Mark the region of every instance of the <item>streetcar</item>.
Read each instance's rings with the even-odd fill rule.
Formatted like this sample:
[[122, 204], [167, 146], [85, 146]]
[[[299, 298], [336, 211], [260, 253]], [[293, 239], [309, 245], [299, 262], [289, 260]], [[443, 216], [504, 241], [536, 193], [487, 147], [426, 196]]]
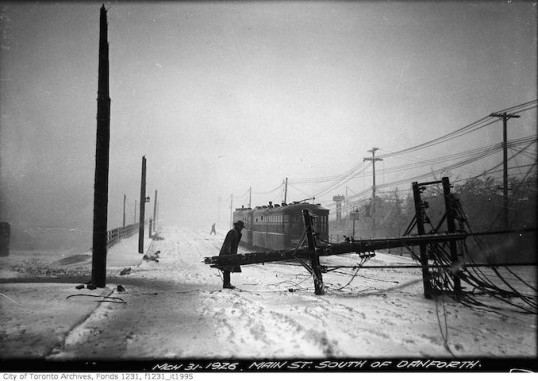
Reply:
[[329, 232], [328, 224], [329, 214], [329, 209], [323, 207], [319, 204], [315, 204], [304, 202], [296, 202], [280, 205], [269, 202], [270, 205], [258, 206], [253, 209], [241, 207], [236, 209], [233, 214], [233, 221], [242, 220], [245, 224], [241, 243], [251, 249], [255, 248], [260, 249], [279, 250], [294, 249], [299, 245], [304, 233], [303, 210], [308, 209], [314, 217], [313, 229], [319, 239], [327, 241]]

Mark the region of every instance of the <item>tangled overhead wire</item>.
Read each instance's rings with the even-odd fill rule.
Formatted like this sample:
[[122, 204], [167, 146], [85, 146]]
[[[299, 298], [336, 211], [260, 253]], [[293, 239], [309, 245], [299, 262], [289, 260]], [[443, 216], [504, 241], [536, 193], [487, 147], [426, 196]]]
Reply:
[[[350, 285], [357, 276], [359, 271], [368, 260], [372, 258], [376, 254], [372, 253], [367, 253], [369, 254], [361, 254], [360, 257], [360, 261], [357, 265], [350, 267], [354, 270], [355, 270], [350, 279], [345, 285], [335, 289], [337, 291], [339, 291], [345, 288]], [[326, 273], [327, 272], [334, 271], [338, 269], [345, 268], [349, 268], [349, 266], [325, 266]]]
[[[439, 266], [439, 270], [432, 273], [430, 281], [434, 294], [451, 296], [461, 303], [468, 306], [479, 306], [494, 310], [503, 310], [502, 304], [508, 305], [516, 312], [531, 314], [537, 314], [538, 308], [536, 293], [537, 288], [508, 266], [492, 263], [484, 270], [477, 266], [473, 258], [468, 255], [468, 250], [465, 241], [458, 241], [457, 251], [466, 259], [466, 264], [455, 268], [451, 255], [448, 243], [433, 243], [429, 245], [429, 259], [435, 266]], [[456, 218], [460, 223], [460, 229], [473, 233], [470, 224], [458, 200], [454, 199], [454, 209], [456, 213]], [[480, 238], [473, 235], [474, 240], [483, 253], [493, 252], [493, 248], [488, 248]], [[464, 291], [455, 287], [455, 280], [461, 281], [466, 286], [471, 287], [472, 291]], [[484, 295], [500, 303], [493, 303], [482, 298], [478, 298], [479, 295]]]

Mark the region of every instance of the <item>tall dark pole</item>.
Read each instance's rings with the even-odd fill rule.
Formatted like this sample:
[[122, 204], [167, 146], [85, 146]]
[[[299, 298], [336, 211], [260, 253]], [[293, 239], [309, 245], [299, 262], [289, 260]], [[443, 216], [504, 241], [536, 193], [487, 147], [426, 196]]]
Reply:
[[[446, 213], [446, 217], [447, 229], [448, 233], [456, 233], [455, 212], [455, 208], [453, 196], [451, 194], [451, 186], [448, 177], [443, 177], [442, 182], [444, 197]], [[449, 245], [451, 256], [451, 261], [454, 266], [457, 263], [458, 259], [457, 245], [456, 241], [450, 241]], [[457, 297], [459, 297], [461, 293], [461, 281], [457, 274], [451, 274], [454, 282], [454, 289]]]
[[[433, 299], [433, 293], [431, 279], [431, 275], [428, 268], [428, 263], [427, 248], [426, 243], [419, 243], [420, 251], [420, 260], [422, 267], [424, 294], [425, 298], [429, 299]], [[413, 182], [412, 187], [414, 199], [416, 221], [417, 231], [418, 235], [422, 235], [426, 234], [425, 229], [424, 222], [423, 204], [421, 198], [421, 188], [417, 182]]]
[[310, 258], [310, 262], [313, 274], [314, 279], [315, 293], [317, 295], [324, 295], [324, 286], [323, 282], [320, 262], [319, 257], [319, 253], [316, 251], [314, 235], [313, 236], [312, 223], [313, 217], [308, 209], [302, 210], [303, 216], [303, 220], [305, 225], [305, 229]]
[[508, 228], [509, 224], [508, 213], [508, 184], [507, 147], [507, 123], [508, 119], [513, 118], [519, 118], [519, 115], [512, 114], [508, 114], [505, 112], [503, 113], [491, 113], [490, 116], [493, 117], [497, 117], [503, 119], [503, 196], [504, 200], [503, 204], [504, 214], [504, 227]]
[[109, 164], [110, 119], [109, 74], [109, 65], [108, 50], [106, 9], [103, 4], [100, 10], [100, 27], [99, 50], [98, 79], [97, 114], [96, 153], [96, 160], [94, 184], [93, 240], [92, 247], [92, 269], [91, 284], [97, 287], [106, 287], [107, 228], [108, 186]]
[[157, 197], [158, 193], [156, 189], [155, 191], [154, 202], [153, 220], [153, 231], [156, 232], [157, 224]]
[[144, 254], [144, 221], [145, 217], [146, 189], [146, 159], [144, 155], [142, 158], [141, 189], [140, 192], [140, 206], [139, 229], [139, 253]]

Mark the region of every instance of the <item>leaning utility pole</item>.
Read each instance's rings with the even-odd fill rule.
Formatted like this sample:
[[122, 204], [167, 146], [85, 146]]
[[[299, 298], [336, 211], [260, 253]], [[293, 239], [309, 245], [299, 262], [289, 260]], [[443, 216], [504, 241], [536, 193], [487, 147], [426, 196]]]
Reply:
[[372, 205], [371, 209], [372, 221], [372, 230], [374, 237], [375, 235], [375, 215], [376, 193], [376, 189], [375, 166], [375, 162], [378, 161], [382, 161], [383, 159], [375, 157], [375, 152], [380, 149], [377, 147], [373, 147], [372, 149], [367, 152], [372, 152], [372, 157], [365, 157], [364, 156], [363, 161], [372, 161], [373, 169], [373, 175], [372, 198]]
[[312, 227], [313, 217], [312, 213], [306, 209], [302, 211], [303, 215], [303, 219], [305, 226], [305, 231], [307, 243], [308, 245], [310, 264], [311, 273], [314, 278], [315, 294], [318, 295], [325, 295], [324, 286], [322, 276], [321, 266], [319, 258], [319, 254], [316, 250], [315, 240]]
[[[421, 194], [424, 189], [418, 182], [412, 182], [412, 189], [414, 198], [415, 212], [415, 218], [418, 236], [426, 235], [425, 224], [427, 222], [427, 218], [424, 214], [424, 209], [425, 203], [421, 199]], [[433, 292], [431, 280], [431, 275], [429, 271], [428, 255], [426, 241], [419, 243], [420, 251], [420, 261], [422, 268], [424, 295], [426, 299], [433, 299]]]
[[144, 227], [146, 195], [146, 159], [144, 155], [142, 158], [142, 170], [141, 179], [140, 202], [140, 206], [139, 229], [139, 253], [142, 254], [144, 253]]
[[503, 113], [491, 113], [490, 116], [495, 117], [501, 118], [503, 121], [503, 196], [504, 202], [503, 206], [504, 214], [504, 227], [508, 228], [509, 223], [508, 218], [508, 184], [507, 145], [507, 123], [508, 119], [513, 118], [519, 118], [519, 115], [512, 114], [508, 114], [505, 112]]
[[91, 284], [97, 287], [106, 287], [107, 228], [108, 188], [109, 164], [110, 126], [109, 69], [106, 10], [103, 4], [100, 10], [99, 62], [98, 67], [97, 123], [96, 142], [96, 160], [94, 184], [93, 240], [92, 251], [92, 269]]
[[[450, 234], [456, 233], [456, 229], [457, 230], [455, 221], [456, 217], [455, 211], [456, 203], [454, 198], [451, 193], [451, 187], [448, 177], [443, 177], [442, 182], [444, 198], [445, 203], [447, 231]], [[456, 241], [450, 241], [449, 245], [451, 256], [451, 261], [453, 264], [457, 263], [461, 256], [458, 253], [458, 247]], [[452, 278], [454, 283], [454, 288], [457, 298], [460, 294], [462, 289], [461, 286], [461, 282], [460, 278], [452, 274]]]

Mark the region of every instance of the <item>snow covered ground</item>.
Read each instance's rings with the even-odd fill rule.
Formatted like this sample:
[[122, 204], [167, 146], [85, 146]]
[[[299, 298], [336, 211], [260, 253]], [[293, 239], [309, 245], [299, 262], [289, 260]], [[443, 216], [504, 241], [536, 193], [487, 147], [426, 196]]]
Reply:
[[[223, 290], [219, 271], [203, 263], [203, 257], [217, 255], [225, 235], [210, 236], [208, 231], [171, 227], [163, 227], [161, 240], [146, 240], [146, 252], [151, 255], [158, 253], [158, 261], [141, 260], [136, 235], [109, 249], [107, 268], [107, 288], [93, 290], [76, 290], [75, 286], [89, 280], [92, 257], [87, 253], [64, 256], [60, 254], [15, 253], [0, 259], [0, 301], [1, 305], [0, 354], [2, 360], [13, 358], [63, 359], [149, 359], [214, 358], [267, 359], [296, 358], [412, 358], [536, 357], [536, 315], [527, 315], [506, 310], [496, 311], [467, 307], [448, 299], [428, 300], [423, 297], [422, 281], [420, 269], [362, 269], [349, 285], [353, 270], [345, 269], [324, 274], [327, 291], [322, 297], [314, 295], [313, 282], [304, 268], [293, 264], [276, 263], [244, 266], [242, 274], [231, 274], [236, 290]], [[367, 264], [413, 264], [409, 258], [378, 253]], [[360, 259], [357, 254], [323, 259], [322, 263], [355, 265]], [[535, 279], [534, 268], [526, 268], [528, 278]], [[131, 269], [127, 275], [119, 275], [126, 267]], [[122, 285], [126, 291], [118, 292], [117, 285]]]

